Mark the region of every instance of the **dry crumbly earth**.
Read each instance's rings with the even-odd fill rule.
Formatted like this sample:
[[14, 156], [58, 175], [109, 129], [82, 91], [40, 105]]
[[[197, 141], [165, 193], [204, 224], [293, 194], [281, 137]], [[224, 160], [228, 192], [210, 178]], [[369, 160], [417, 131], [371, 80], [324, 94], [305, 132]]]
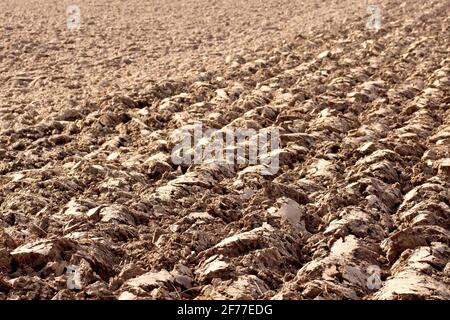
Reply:
[[[366, 30], [366, 1], [209, 0], [108, 0], [88, 1], [0, 0], [0, 299], [450, 299], [450, 0], [377, 0], [383, 13], [382, 28], [376, 33]], [[175, 129], [198, 123], [223, 131], [233, 128], [279, 128], [282, 146], [276, 151], [282, 166], [275, 176], [260, 175], [260, 166], [205, 163], [186, 167], [173, 164], [170, 155], [175, 143], [171, 136]], [[81, 30], [67, 30], [65, 9], [71, 3], [81, 8]], [[79, 289], [68, 289], [66, 269], [76, 265]]]

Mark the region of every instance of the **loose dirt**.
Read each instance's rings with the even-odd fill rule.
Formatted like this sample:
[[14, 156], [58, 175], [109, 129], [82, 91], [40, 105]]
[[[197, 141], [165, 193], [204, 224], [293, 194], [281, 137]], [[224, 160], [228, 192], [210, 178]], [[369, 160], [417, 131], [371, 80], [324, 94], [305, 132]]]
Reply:
[[[450, 299], [450, 28], [450, 1], [382, 0], [375, 2], [383, 14], [379, 32], [366, 30], [368, 1], [202, 0], [113, 0], [85, 1], [3, 0], [0, 4], [0, 299]], [[171, 160], [174, 130], [199, 123], [222, 131], [232, 127], [252, 129], [277, 128], [281, 134], [280, 169], [274, 176], [261, 175], [258, 165], [203, 163], [190, 166], [178, 166]], [[66, 24], [66, 6], [75, 3], [81, 10], [81, 29], [69, 30]]]

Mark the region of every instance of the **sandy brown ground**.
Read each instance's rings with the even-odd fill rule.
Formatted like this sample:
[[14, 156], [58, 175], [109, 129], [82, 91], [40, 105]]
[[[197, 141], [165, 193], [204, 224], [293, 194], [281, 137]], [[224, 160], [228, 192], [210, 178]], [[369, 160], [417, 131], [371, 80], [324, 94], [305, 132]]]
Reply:
[[[0, 0], [0, 299], [220, 299], [450, 299], [450, 108], [449, 1], [377, 1], [383, 13], [382, 29], [376, 34], [366, 31], [366, 1], [294, 1], [120, 0], [76, 1], [82, 12], [80, 31], [67, 30], [65, 9], [70, 2], [35, 0]], [[281, 130], [280, 171], [274, 176], [260, 176], [257, 166], [196, 165], [188, 168], [175, 165], [170, 158], [173, 130], [199, 121], [221, 131], [230, 127], [261, 129], [274, 128]], [[75, 268], [79, 289], [70, 288], [68, 269]]]

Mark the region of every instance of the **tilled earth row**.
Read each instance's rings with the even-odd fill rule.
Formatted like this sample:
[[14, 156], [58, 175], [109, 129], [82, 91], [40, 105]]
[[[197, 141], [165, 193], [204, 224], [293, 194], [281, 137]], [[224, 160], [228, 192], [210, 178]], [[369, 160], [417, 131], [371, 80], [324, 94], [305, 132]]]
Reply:
[[[37, 123], [40, 109], [2, 115], [0, 138], [0, 299], [391, 299], [450, 299], [450, 61], [448, 1], [395, 1], [383, 1], [383, 27], [376, 33], [365, 30], [366, 17], [354, 18], [321, 33], [307, 32], [248, 57], [230, 53], [223, 65], [133, 88], [51, 112]], [[261, 165], [239, 165], [235, 163], [207, 162], [184, 167], [174, 164], [170, 155], [176, 143], [173, 134], [179, 127], [193, 130], [198, 124], [224, 132], [233, 128], [260, 130], [278, 128], [282, 145], [269, 156], [279, 156], [280, 169], [274, 176], [261, 175]], [[69, 270], [76, 270], [76, 289], [68, 285]]]

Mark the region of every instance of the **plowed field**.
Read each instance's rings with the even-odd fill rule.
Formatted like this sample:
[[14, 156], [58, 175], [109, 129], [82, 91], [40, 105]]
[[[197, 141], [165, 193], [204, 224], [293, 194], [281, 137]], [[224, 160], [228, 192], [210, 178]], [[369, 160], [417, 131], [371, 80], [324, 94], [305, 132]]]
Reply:
[[[0, 299], [450, 299], [450, 0], [384, 0], [368, 3], [363, 0], [328, 1], [256, 0], [152, 0], [45, 1], [0, 0]], [[223, 132], [231, 128], [256, 130], [275, 129], [279, 132], [279, 147], [269, 153], [280, 161], [275, 175], [261, 175], [261, 165], [210, 161], [179, 165], [172, 160], [178, 129], [194, 130], [197, 124]], [[379, 31], [368, 30], [367, 4], [376, 4], [383, 15]], [[68, 28], [66, 7], [74, 3], [80, 10], [79, 29]]]

